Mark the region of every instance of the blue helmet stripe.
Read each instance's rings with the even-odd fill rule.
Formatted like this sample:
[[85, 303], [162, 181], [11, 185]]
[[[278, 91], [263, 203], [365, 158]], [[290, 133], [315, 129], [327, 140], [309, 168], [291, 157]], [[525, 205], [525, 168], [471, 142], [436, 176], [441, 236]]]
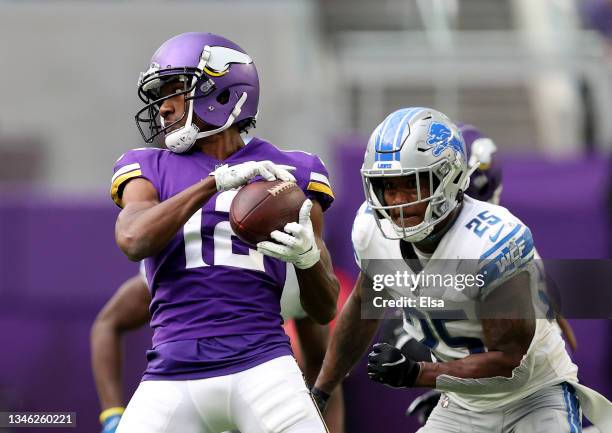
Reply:
[[393, 160], [400, 161], [400, 155], [399, 151], [401, 148], [401, 139], [405, 131], [409, 124], [410, 119], [415, 111], [418, 111], [418, 109], [412, 109], [403, 116], [399, 122], [399, 128], [393, 128], [396, 130], [392, 141], [393, 150], [395, 151], [393, 154]]
[[375, 161], [400, 161], [400, 156], [399, 152], [402, 144], [402, 138], [411, 120], [426, 108], [420, 107], [412, 107], [398, 110], [388, 115], [382, 123], [378, 126], [374, 143], [375, 151]]
[[397, 131], [400, 126], [402, 121], [407, 113], [407, 111], [409, 115], [410, 110], [403, 109], [395, 112], [390, 115], [390, 119], [386, 126], [382, 132], [381, 135], [382, 142], [380, 146], [380, 150], [385, 151], [391, 151], [395, 150], [395, 146], [394, 139]]
[[405, 110], [400, 110], [400, 111], [392, 113], [388, 116], [382, 124], [378, 132], [376, 140], [376, 150], [375, 161], [393, 161], [393, 155], [385, 153], [379, 153], [389, 151], [394, 149], [389, 148], [388, 142], [385, 138], [386, 133], [390, 123], [394, 120], [396, 116], [399, 112]]
[[402, 144], [402, 138], [409, 123], [421, 110], [422, 112], [422, 107], [415, 107], [409, 111], [402, 119], [400, 128], [396, 132], [393, 142], [394, 149], [399, 150]]
[[[404, 116], [403, 117], [400, 122], [399, 128], [396, 128], [395, 134], [393, 138], [393, 149], [397, 151], [400, 149], [401, 145], [401, 139], [405, 130], [408, 125], [407, 117], [411, 114], [409, 113]], [[396, 159], [399, 160], [399, 158]]]
[[389, 122], [393, 116], [394, 112], [386, 118], [381, 125], [376, 138], [375, 149], [378, 153], [381, 149], [381, 141], [387, 126]]
[[409, 122], [421, 111], [425, 109], [424, 107], [414, 107], [411, 111], [410, 116], [407, 121], [408, 122]]
[[401, 139], [411, 119], [424, 109], [421, 107], [411, 107], [413, 108], [402, 109], [395, 111], [388, 116], [379, 127], [375, 140], [375, 161], [399, 161], [400, 156], [397, 152], [401, 146]]

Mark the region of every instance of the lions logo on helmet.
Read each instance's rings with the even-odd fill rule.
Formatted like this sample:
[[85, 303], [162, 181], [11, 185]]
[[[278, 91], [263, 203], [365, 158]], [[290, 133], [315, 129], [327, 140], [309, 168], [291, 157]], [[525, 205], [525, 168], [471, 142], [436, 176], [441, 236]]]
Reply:
[[430, 127], [428, 141], [427, 139], [427, 144], [433, 146], [433, 155], [437, 157], [449, 146], [465, 156], [465, 151], [464, 146], [460, 139], [453, 135], [450, 129], [446, 125], [437, 122], [433, 122]]
[[[391, 239], [403, 239], [410, 242], [418, 242], [430, 235], [436, 225], [449, 215], [462, 200], [462, 192], [467, 188], [471, 172], [467, 166], [465, 145], [462, 136], [455, 125], [444, 114], [429, 108], [414, 107], [399, 110], [389, 115], [374, 131], [368, 143], [361, 174], [368, 204], [379, 217], [375, 220], [384, 236]], [[383, 182], [384, 177], [415, 176], [417, 199], [411, 202], [389, 205], [385, 202]], [[398, 209], [403, 222], [405, 209], [426, 202], [427, 206], [423, 221], [414, 226], [398, 225], [391, 216], [391, 209]], [[429, 195], [424, 198], [419, 185], [423, 182], [429, 182]]]

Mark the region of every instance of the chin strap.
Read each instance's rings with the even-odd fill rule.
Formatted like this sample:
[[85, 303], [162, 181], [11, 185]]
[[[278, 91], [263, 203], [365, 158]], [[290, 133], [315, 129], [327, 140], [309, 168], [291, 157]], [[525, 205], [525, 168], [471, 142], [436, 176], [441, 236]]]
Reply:
[[[437, 242], [454, 224], [459, 214], [459, 210], [460, 210], [463, 204], [461, 200], [458, 206], [452, 211], [451, 211], [453, 215], [451, 219], [446, 223], [440, 231], [436, 233], [432, 233], [425, 237], [421, 242], [430, 243]], [[435, 230], [435, 225], [434, 228]]]
[[[190, 150], [198, 137], [199, 129], [196, 125], [192, 123], [193, 115], [193, 99], [196, 89], [196, 84], [203, 74], [204, 69], [211, 55], [211, 50], [210, 46], [206, 45], [201, 54], [200, 60], [197, 66], [197, 71], [193, 78], [191, 84], [193, 88], [189, 95], [189, 101], [187, 111], [187, 118], [184, 126], [172, 132], [165, 137], [165, 143], [168, 149], [175, 153], [184, 153]], [[162, 127], [164, 126], [163, 117], [162, 120]]]
[[219, 128], [211, 130], [199, 132], [196, 136], [196, 139], [207, 137], [218, 133], [228, 128], [233, 124], [240, 114], [243, 106], [247, 99], [247, 93], [243, 92], [241, 96], [237, 102], [229, 116], [224, 125]]

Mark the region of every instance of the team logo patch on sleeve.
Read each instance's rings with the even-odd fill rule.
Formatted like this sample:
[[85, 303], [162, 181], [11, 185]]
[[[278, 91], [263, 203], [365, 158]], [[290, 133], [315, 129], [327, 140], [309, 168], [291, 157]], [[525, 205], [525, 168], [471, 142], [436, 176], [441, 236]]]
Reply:
[[526, 227], [518, 224], [511, 232], [498, 242], [482, 255], [479, 261], [481, 268], [478, 273], [482, 275], [485, 282], [483, 290], [483, 294], [488, 293], [494, 288], [511, 277], [523, 270], [530, 264], [534, 256], [534, 249], [532, 236], [530, 230]]

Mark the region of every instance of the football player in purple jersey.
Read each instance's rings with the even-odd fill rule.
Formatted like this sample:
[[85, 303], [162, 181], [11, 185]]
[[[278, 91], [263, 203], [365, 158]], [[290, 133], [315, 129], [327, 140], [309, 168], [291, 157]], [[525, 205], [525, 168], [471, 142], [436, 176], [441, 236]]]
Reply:
[[[147, 352], [148, 365], [141, 383], [122, 416], [117, 433], [157, 432], [212, 433], [238, 429], [243, 433], [276, 432], [325, 432], [326, 428], [310, 396], [281, 324], [280, 295], [293, 274], [300, 286], [300, 302], [310, 318], [323, 325], [335, 316], [339, 285], [333, 273], [330, 257], [322, 240], [323, 212], [334, 201], [324, 165], [318, 157], [304, 152], [286, 152], [257, 137], [245, 143], [240, 135], [255, 124], [259, 94], [259, 80], [252, 59], [237, 45], [222, 37], [207, 33], [185, 33], [168, 40], [154, 53], [149, 69], [139, 78], [138, 93], [145, 106], [135, 117], [146, 142], [163, 133], [167, 149], [144, 148], [132, 150], [121, 156], [115, 165], [111, 186], [112, 198], [122, 209], [116, 221], [115, 237], [120, 248], [131, 260], [144, 260], [152, 297], [150, 310], [153, 333], [152, 349]], [[274, 242], [260, 242], [256, 249], [235, 238], [228, 221], [229, 206], [238, 188], [258, 178], [297, 182], [307, 196], [297, 222], [287, 224], [283, 230], [270, 233]]]
[[[101, 408], [100, 421], [102, 425], [102, 433], [115, 433], [120, 419], [125, 409], [122, 394], [121, 367], [121, 342], [125, 333], [142, 327], [150, 321], [149, 305], [151, 297], [142, 265], [141, 272], [125, 281], [102, 309], [93, 324], [91, 334], [92, 367]], [[308, 384], [312, 386], [320, 369], [327, 344], [329, 329], [327, 325], [323, 326], [317, 324], [304, 313], [299, 300], [299, 288], [292, 286], [284, 290], [281, 299], [281, 313], [285, 321], [293, 319], [295, 324], [294, 343], [299, 345], [301, 352], [301, 368]], [[343, 433], [344, 411], [341, 389], [332, 395], [324, 416], [325, 421], [331, 433]]]

